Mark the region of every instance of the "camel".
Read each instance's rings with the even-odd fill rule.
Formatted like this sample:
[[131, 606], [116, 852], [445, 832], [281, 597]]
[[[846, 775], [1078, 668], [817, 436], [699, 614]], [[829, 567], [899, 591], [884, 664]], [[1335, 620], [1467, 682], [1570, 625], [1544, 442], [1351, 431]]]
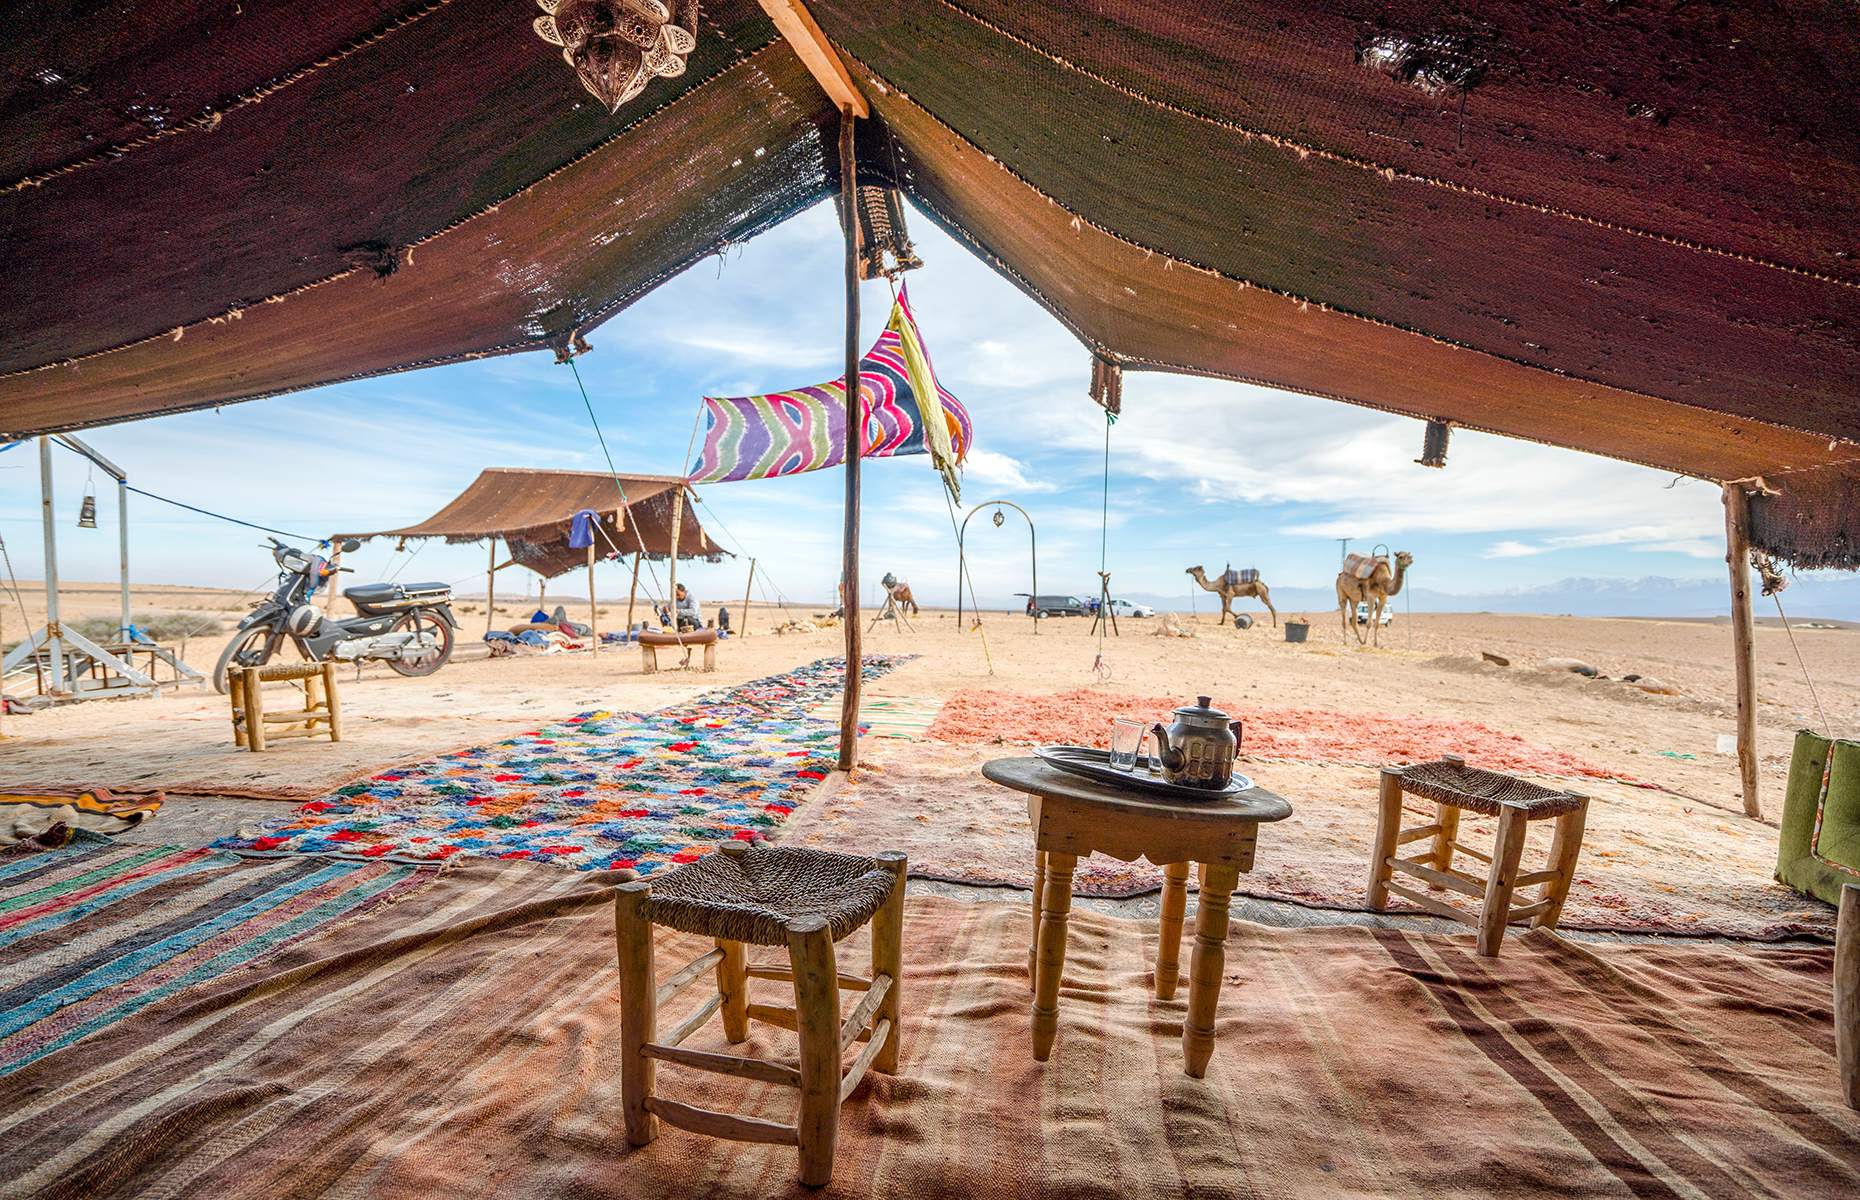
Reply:
[[1359, 644], [1364, 641], [1360, 631], [1353, 628], [1354, 609], [1359, 602], [1370, 603], [1369, 623], [1372, 644], [1379, 647], [1380, 615], [1388, 600], [1399, 593], [1403, 585], [1405, 570], [1412, 564], [1412, 556], [1407, 552], [1397, 552], [1394, 557], [1395, 566], [1392, 572], [1387, 557], [1378, 557], [1369, 579], [1360, 579], [1347, 570], [1339, 574], [1336, 581], [1336, 593], [1343, 627], [1347, 636], [1353, 631]]
[[912, 616], [918, 615], [919, 610], [907, 581], [898, 580], [892, 573], [886, 573], [881, 582], [897, 607], [901, 610], [908, 607]]
[[1231, 604], [1234, 599], [1245, 597], [1256, 597], [1267, 607], [1272, 616], [1273, 625], [1277, 627], [1276, 611], [1270, 600], [1269, 589], [1262, 579], [1249, 583], [1229, 584], [1218, 581], [1209, 582], [1201, 565], [1187, 569], [1186, 573], [1192, 576], [1202, 588], [1216, 593], [1221, 597], [1222, 609], [1221, 619], [1223, 624], [1232, 618]]

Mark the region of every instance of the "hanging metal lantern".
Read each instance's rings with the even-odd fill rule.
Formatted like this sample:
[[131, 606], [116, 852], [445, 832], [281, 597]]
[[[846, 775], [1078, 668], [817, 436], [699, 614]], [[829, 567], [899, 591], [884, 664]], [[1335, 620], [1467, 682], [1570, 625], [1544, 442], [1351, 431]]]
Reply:
[[996, 527], [1000, 527], [1004, 525], [1005, 518], [1002, 510], [996, 509], [993, 515], [993, 522]]
[[97, 528], [96, 515], [96, 503], [94, 487], [87, 485], [87, 489], [82, 501], [78, 524], [78, 528], [91, 529]]

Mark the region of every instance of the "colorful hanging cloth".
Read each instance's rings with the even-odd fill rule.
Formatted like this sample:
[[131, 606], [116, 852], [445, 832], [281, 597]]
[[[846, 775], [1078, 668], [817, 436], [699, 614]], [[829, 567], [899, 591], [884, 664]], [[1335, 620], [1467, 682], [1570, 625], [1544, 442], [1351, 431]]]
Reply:
[[[765, 395], [736, 398], [704, 397], [704, 446], [689, 475], [692, 483], [734, 481], [788, 475], [842, 464], [845, 439], [844, 380], [819, 385]], [[973, 442], [973, 427], [965, 407], [937, 383], [927, 350], [910, 311], [907, 294], [899, 292], [886, 329], [861, 362], [860, 377], [864, 416], [864, 458], [929, 453], [953, 497], [959, 499], [959, 469]]]

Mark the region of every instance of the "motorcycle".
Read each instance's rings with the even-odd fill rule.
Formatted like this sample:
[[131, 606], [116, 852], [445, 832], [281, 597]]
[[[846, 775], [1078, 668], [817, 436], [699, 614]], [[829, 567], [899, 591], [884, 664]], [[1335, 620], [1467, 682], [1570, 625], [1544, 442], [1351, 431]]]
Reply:
[[[215, 667], [213, 684], [221, 694], [227, 693], [229, 668], [265, 665], [289, 642], [309, 661], [381, 661], [400, 674], [414, 678], [434, 674], [450, 659], [459, 625], [450, 608], [450, 585], [379, 583], [345, 589], [342, 595], [353, 603], [358, 615], [349, 619], [327, 616], [308, 600], [316, 591], [348, 568], [337, 568], [323, 557], [302, 552], [273, 538], [270, 549], [280, 571], [278, 589], [244, 617]], [[360, 548], [360, 542], [348, 541], [341, 548], [346, 553]]]

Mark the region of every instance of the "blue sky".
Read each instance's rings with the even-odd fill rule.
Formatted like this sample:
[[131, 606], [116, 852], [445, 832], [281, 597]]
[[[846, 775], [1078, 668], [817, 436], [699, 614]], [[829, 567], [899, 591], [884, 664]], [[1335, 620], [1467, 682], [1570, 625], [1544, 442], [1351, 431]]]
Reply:
[[[1135, 372], [1125, 377], [1125, 414], [1111, 431], [1107, 557], [1117, 592], [1184, 593], [1186, 566], [1257, 566], [1274, 586], [1329, 587], [1343, 536], [1412, 552], [1416, 585], [1465, 594], [1544, 584], [1573, 576], [1722, 579], [1722, 512], [1716, 487], [1605, 459], [1458, 430], [1444, 472], [1417, 467], [1422, 424], [1347, 405], [1204, 379]], [[82, 434], [150, 491], [277, 528], [314, 534], [409, 525], [435, 512], [488, 465], [596, 470], [604, 466], [571, 372], [546, 353], [532, 353], [348, 384], [207, 412], [135, 422]], [[822, 205], [720, 259], [703, 262], [593, 332], [580, 368], [619, 470], [680, 474], [702, 394], [739, 395], [817, 383], [837, 376], [841, 360], [842, 254], [832, 206]], [[971, 409], [978, 443], [964, 478], [964, 507], [1002, 497], [1028, 508], [1038, 525], [1041, 591], [1093, 593], [1100, 552], [1105, 420], [1086, 395], [1090, 360], [1080, 344], [1036, 305], [920, 217], [911, 227], [927, 267], [909, 276], [912, 299], [942, 382]], [[775, 586], [805, 604], [827, 600], [838, 573], [842, 475], [824, 473], [703, 487], [702, 517], [724, 545], [757, 556]], [[866, 462], [863, 575], [896, 571], [928, 602], [954, 601], [955, 553], [950, 518], [927, 458]], [[251, 587], [270, 575], [259, 534], [132, 496], [133, 574], [139, 582]], [[111, 579], [115, 574], [114, 489], [100, 490], [100, 530], [75, 529], [86, 465], [61, 450], [56, 460], [61, 569], [65, 579]], [[0, 529], [21, 579], [40, 574], [36, 453], [24, 446], [0, 457]], [[482, 587], [483, 548], [428, 544], [411, 563], [377, 543], [350, 559], [359, 580], [394, 577]], [[997, 529], [982, 516], [971, 523], [970, 562], [984, 604], [1028, 588], [1025, 526]], [[731, 561], [684, 570], [707, 603], [742, 595], [745, 566]], [[864, 342], [881, 330], [891, 299], [883, 281], [864, 285]], [[626, 593], [621, 567], [600, 567], [602, 596]], [[554, 586], [586, 594], [579, 573]], [[520, 592], [526, 571], [499, 580]]]

